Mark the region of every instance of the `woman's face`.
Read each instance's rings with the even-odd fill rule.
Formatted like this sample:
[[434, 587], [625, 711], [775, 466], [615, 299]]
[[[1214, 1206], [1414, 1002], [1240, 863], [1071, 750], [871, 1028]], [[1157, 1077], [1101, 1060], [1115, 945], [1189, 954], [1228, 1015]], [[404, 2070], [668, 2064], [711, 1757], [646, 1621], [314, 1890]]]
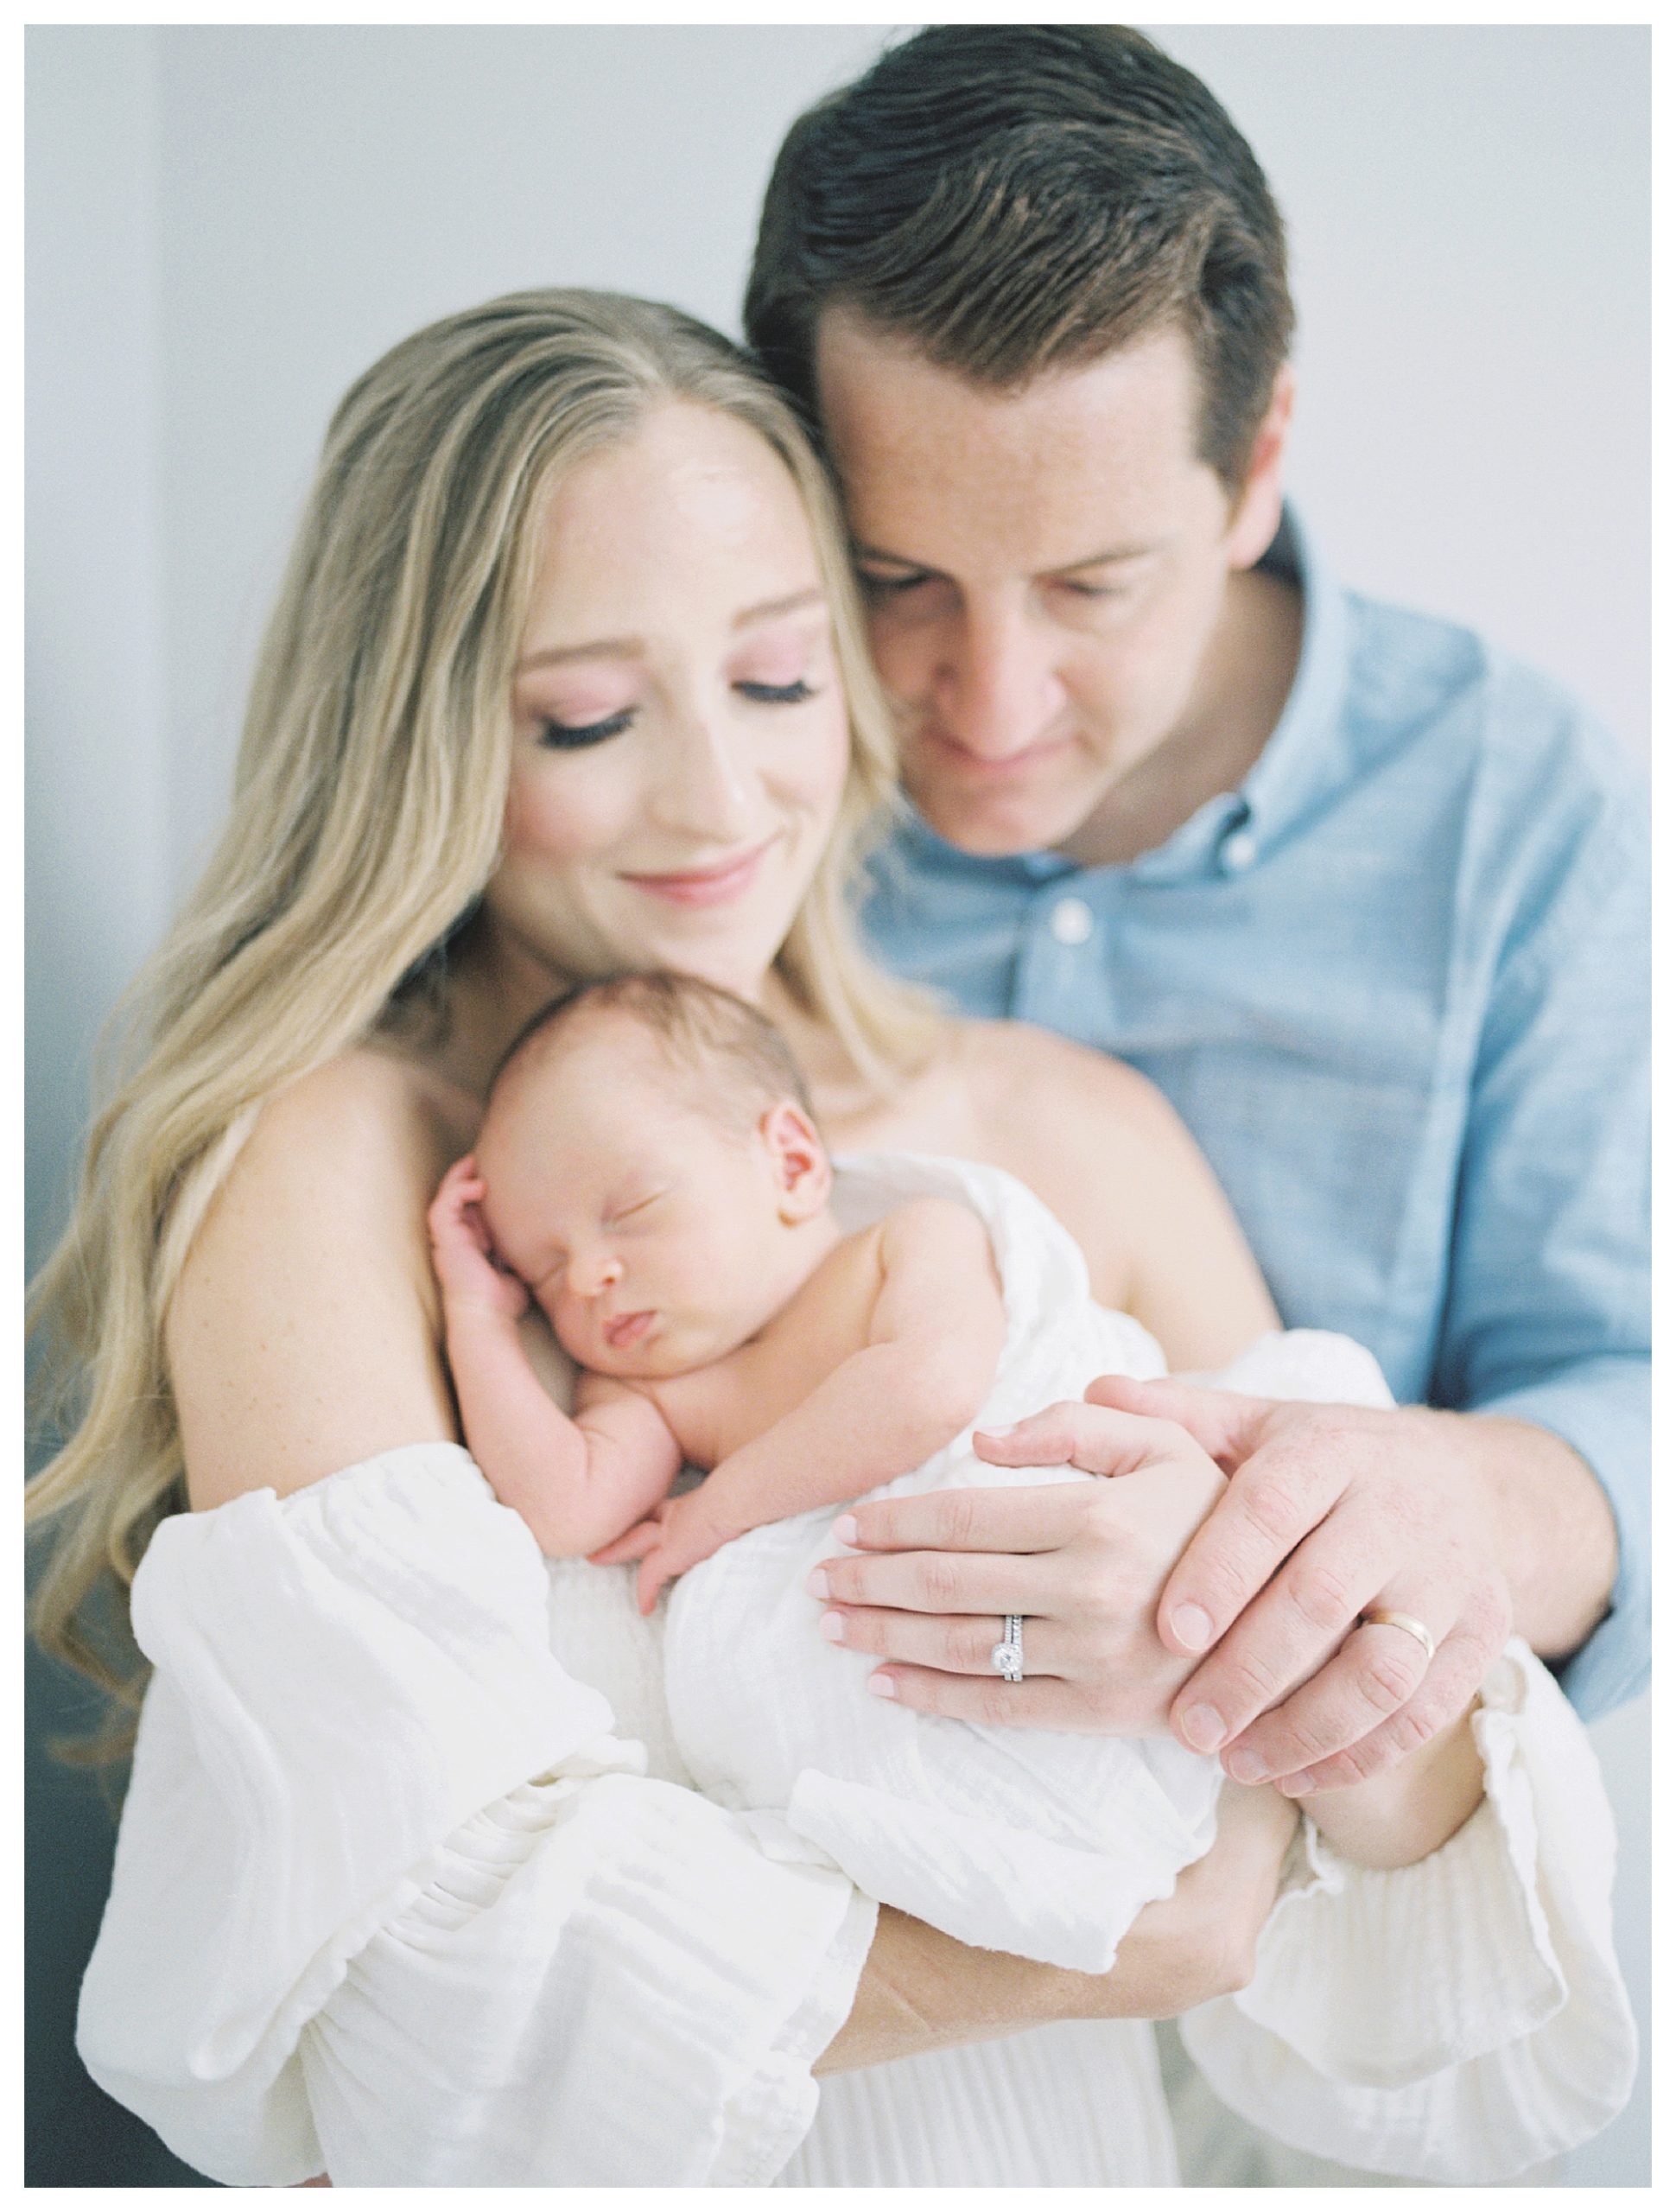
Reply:
[[503, 946], [569, 977], [668, 966], [754, 996], [785, 936], [833, 826], [848, 771], [849, 734], [813, 537], [796, 485], [778, 454], [752, 429], [714, 410], [676, 401], [659, 407], [630, 441], [582, 461], [562, 478], [548, 507], [545, 544], [514, 682], [515, 731], [503, 857], [484, 902]]

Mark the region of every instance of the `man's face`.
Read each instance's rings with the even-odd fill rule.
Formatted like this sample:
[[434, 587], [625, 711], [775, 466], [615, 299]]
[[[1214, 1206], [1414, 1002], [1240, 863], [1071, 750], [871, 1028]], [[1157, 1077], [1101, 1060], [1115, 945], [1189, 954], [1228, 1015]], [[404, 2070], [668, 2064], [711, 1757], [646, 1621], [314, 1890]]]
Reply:
[[986, 855], [1053, 847], [1123, 800], [1122, 785], [1144, 762], [1168, 773], [1171, 748], [1190, 746], [1200, 721], [1216, 711], [1215, 640], [1229, 575], [1260, 557], [1278, 518], [1278, 486], [1260, 471], [1238, 502], [1196, 451], [1199, 383], [1185, 337], [1161, 329], [1088, 365], [1044, 372], [1024, 388], [1000, 392], [974, 385], [843, 309], [832, 309], [820, 324], [817, 363], [822, 411], [845, 494], [880, 672], [899, 712], [905, 786], [932, 828], [954, 844]]

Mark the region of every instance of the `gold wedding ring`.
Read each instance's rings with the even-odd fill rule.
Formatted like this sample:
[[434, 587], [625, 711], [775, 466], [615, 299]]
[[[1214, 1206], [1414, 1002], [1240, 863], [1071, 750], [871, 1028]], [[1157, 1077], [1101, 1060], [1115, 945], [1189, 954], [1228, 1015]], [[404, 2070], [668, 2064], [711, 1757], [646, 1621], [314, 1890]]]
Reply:
[[1375, 1609], [1364, 1611], [1360, 1618], [1364, 1624], [1390, 1626], [1400, 1630], [1416, 1638], [1421, 1643], [1428, 1665], [1435, 1656], [1436, 1647], [1433, 1637], [1425, 1624], [1411, 1614], [1389, 1609]]

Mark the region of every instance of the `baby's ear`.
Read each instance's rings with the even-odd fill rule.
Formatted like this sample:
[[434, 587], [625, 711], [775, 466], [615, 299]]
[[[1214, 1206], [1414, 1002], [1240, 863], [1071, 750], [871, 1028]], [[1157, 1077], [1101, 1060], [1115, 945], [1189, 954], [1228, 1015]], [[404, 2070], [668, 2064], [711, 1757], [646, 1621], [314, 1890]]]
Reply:
[[824, 1143], [806, 1112], [793, 1101], [784, 1099], [765, 1111], [759, 1123], [759, 1134], [768, 1152], [779, 1197], [781, 1219], [791, 1225], [811, 1218], [824, 1208], [832, 1192], [832, 1170]]

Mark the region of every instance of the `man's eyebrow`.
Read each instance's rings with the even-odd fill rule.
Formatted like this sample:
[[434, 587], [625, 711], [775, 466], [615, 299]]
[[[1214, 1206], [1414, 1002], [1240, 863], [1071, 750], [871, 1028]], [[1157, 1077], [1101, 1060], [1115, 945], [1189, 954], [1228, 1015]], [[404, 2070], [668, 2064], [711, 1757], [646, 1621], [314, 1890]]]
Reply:
[[1144, 558], [1159, 550], [1156, 543], [1114, 547], [1081, 558], [1045, 572], [1056, 575], [1074, 575], [1084, 569], [1131, 563]]
[[[1159, 550], [1159, 544], [1151, 543], [1108, 548], [1041, 572], [1054, 576], [1074, 575], [1086, 569], [1136, 562]], [[853, 560], [888, 565], [930, 575], [943, 573], [927, 563], [857, 541], [851, 545]]]
[[[645, 639], [636, 635], [539, 650], [517, 663], [514, 674], [584, 659], [643, 658], [646, 652]], [[819, 585], [748, 607], [733, 615], [730, 626], [736, 631], [825, 603], [824, 588]]]

